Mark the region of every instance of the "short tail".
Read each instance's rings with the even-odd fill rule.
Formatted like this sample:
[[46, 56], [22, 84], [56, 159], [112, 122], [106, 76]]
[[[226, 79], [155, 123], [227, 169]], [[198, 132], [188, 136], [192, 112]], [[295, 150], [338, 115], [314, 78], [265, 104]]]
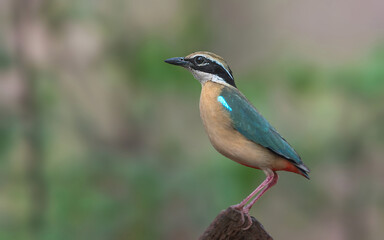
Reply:
[[310, 179], [308, 174], [309, 174], [310, 171], [307, 166], [305, 166], [302, 162], [301, 164], [297, 164], [297, 166], [295, 163], [295, 165], [299, 171], [299, 174], [307, 178], [308, 179]]

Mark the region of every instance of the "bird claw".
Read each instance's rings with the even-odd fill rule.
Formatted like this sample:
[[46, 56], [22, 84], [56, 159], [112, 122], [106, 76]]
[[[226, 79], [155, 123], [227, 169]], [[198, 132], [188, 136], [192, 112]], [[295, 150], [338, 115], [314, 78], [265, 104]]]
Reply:
[[245, 223], [245, 219], [243, 209], [242, 207], [237, 205], [233, 205], [232, 207], [231, 205], [231, 208], [240, 213], [241, 217], [241, 225], [240, 223], [239, 227], [241, 226]]
[[[251, 217], [248, 213], [247, 215], [246, 213], [248, 221], [248, 225], [245, 227], [241, 229], [244, 230], [244, 231], [249, 229], [253, 224], [253, 222]], [[244, 225], [244, 222], [243, 223]]]
[[245, 216], [247, 217], [248, 223], [246, 226], [247, 227], [242, 228], [242, 230], [247, 230], [252, 226], [253, 222], [250, 215], [249, 214], [249, 210], [243, 207], [238, 205], [236, 205], [232, 206], [232, 210], [233, 209], [240, 212], [241, 216], [241, 225], [240, 223], [239, 227], [244, 225], [246, 223]]

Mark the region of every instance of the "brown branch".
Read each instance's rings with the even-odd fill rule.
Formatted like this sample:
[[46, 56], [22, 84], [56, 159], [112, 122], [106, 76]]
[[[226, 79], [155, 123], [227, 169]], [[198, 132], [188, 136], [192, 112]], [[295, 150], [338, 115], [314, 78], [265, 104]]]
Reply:
[[231, 239], [254, 240], [272, 240], [272, 237], [267, 233], [262, 225], [252, 216], [252, 226], [245, 230], [243, 229], [249, 224], [246, 218], [244, 223], [242, 220], [242, 217], [240, 212], [230, 207], [229, 208], [221, 212], [214, 220], [198, 240], [218, 240]]

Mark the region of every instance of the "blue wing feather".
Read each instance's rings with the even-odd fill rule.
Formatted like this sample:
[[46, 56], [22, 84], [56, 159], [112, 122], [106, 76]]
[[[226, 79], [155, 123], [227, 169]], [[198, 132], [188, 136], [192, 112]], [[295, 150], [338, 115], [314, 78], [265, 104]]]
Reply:
[[[225, 101], [227, 105], [225, 108], [229, 113], [232, 121], [233, 121], [233, 127], [248, 139], [269, 149], [275, 153], [295, 163], [295, 165], [301, 165], [303, 164], [299, 156], [295, 151], [288, 143], [253, 106], [237, 89], [226, 87], [224, 87], [220, 95]], [[229, 111], [230, 107], [231, 111]]]

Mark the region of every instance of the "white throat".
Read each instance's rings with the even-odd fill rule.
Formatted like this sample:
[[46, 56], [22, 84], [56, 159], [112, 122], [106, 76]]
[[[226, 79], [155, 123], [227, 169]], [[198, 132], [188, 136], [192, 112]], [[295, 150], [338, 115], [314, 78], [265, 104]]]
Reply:
[[190, 70], [192, 74], [196, 80], [198, 80], [203, 86], [206, 82], [210, 81], [214, 82], [228, 86], [232, 86], [226, 82], [220, 77], [217, 77], [219, 76], [213, 74], [200, 71], [193, 69], [188, 68], [189, 72]]

